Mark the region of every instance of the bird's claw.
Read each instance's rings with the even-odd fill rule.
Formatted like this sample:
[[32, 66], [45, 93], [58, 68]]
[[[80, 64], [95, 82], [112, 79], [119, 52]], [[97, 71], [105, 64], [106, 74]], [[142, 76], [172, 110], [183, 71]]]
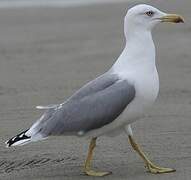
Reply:
[[153, 164], [146, 164], [145, 166], [148, 170], [149, 172], [154, 174], [163, 173], [169, 173], [177, 171], [176, 170], [171, 168], [161, 167], [157, 166]]
[[90, 169], [86, 170], [88, 169], [84, 170], [85, 174], [89, 176], [100, 177], [106, 176], [111, 174], [113, 172], [107, 172], [95, 171]]

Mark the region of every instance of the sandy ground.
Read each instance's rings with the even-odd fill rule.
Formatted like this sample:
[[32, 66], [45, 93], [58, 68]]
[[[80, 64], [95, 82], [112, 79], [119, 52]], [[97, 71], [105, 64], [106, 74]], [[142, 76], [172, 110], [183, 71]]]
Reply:
[[[119, 4], [100, 5], [66, 8], [37, 8], [0, 10], [0, 138], [0, 180], [71, 180], [95, 179], [85, 176], [81, 171], [81, 165], [86, 155], [88, 140], [71, 137], [55, 137], [43, 142], [39, 142], [16, 148], [6, 149], [3, 142], [11, 136], [27, 128], [43, 113], [35, 109], [35, 105], [44, 105], [61, 102], [89, 80], [102, 73], [110, 67], [119, 55], [124, 45], [123, 30], [123, 18], [129, 5], [127, 2]], [[183, 25], [162, 24], [153, 31], [157, 52], [157, 61], [160, 78], [160, 95], [155, 105], [143, 120], [135, 123], [133, 127], [137, 139], [153, 160], [159, 164], [176, 168], [177, 172], [169, 174], [155, 175], [146, 172], [140, 158], [134, 153], [129, 145], [125, 134], [112, 138], [104, 137], [99, 139], [94, 158], [94, 166], [98, 168], [113, 171], [113, 174], [102, 179], [162, 180], [166, 179], [187, 180], [191, 179], [191, 121], [191, 48], [191, 17], [190, 10], [191, 0], [173, 1], [169, 0], [161, 1], [153, 4], [162, 9], [180, 13], [185, 17], [187, 23]]]

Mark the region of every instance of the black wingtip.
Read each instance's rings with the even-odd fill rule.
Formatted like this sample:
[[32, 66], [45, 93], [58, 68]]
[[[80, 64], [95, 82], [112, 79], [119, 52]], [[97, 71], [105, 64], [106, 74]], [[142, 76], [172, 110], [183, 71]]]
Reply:
[[21, 140], [29, 139], [30, 137], [25, 135], [25, 134], [28, 130], [28, 129], [24, 131], [17, 135], [13, 137], [7, 141], [5, 142], [6, 146], [6, 147], [10, 147], [15, 143]]

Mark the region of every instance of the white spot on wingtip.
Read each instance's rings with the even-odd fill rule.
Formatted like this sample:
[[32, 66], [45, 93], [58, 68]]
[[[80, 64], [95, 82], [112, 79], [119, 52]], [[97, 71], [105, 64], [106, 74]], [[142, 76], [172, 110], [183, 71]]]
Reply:
[[4, 147], [9, 148], [10, 147], [8, 143], [9, 140], [8, 140], [5, 142], [6, 146]]
[[15, 137], [11, 139], [13, 141], [17, 138]]
[[9, 146], [8, 141], [5, 142], [6, 146], [4, 147], [9, 148]]
[[25, 134], [22, 134], [18, 137], [22, 138], [24, 135]]

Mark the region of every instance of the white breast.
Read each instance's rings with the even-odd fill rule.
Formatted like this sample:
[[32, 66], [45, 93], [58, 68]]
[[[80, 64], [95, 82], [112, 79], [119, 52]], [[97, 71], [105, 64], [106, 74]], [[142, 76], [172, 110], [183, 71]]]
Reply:
[[152, 104], [155, 100], [157, 97], [159, 90], [159, 81], [158, 74], [156, 69], [155, 67], [153, 71], [144, 72], [137, 77], [134, 83], [136, 91], [136, 97], [139, 102], [140, 100], [140, 104], [144, 106], [149, 105], [147, 106], [152, 105]]
[[128, 124], [133, 122], [145, 114], [148, 109], [152, 106], [156, 99], [158, 95], [159, 89], [159, 82], [158, 73], [155, 67], [152, 69], [143, 69], [137, 72], [132, 73], [132, 74], [127, 73], [125, 74], [121, 74], [121, 78], [125, 78], [132, 83], [135, 87], [136, 92], [134, 100], [129, 104], [121, 116], [120, 119], [123, 119], [124, 123]]
[[105, 134], [112, 133], [112, 134], [126, 126], [128, 124], [130, 124], [138, 119], [143, 116], [143, 115], [149, 107], [151, 107], [157, 97], [159, 89], [159, 84], [158, 75], [155, 64], [155, 48], [150, 31], [144, 31], [135, 35], [134, 38], [129, 38], [131, 39], [126, 38], [127, 43], [123, 51], [111, 69], [113, 73], [118, 75], [120, 79], [124, 79], [126, 80], [135, 87], [135, 98], [128, 105], [121, 115], [115, 120], [111, 123], [99, 129], [93, 130], [88, 134], [93, 136], [93, 137]]

